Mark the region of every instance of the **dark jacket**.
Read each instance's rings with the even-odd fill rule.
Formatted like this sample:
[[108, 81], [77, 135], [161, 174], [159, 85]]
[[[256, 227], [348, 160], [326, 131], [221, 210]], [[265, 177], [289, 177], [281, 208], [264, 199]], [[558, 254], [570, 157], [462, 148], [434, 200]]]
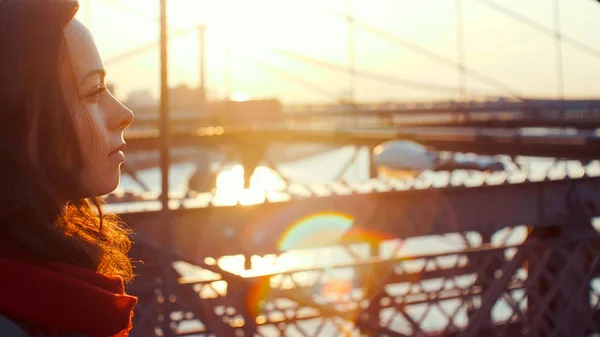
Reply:
[[[4, 316], [0, 315], [0, 337], [37, 337], [36, 334], [31, 334], [27, 333], [24, 327], [13, 321]], [[84, 335], [76, 334], [78, 335], [58, 336], [51, 336], [54, 337], [87, 337]], [[42, 337], [47, 337], [46, 335]]]
[[0, 336], [5, 337], [26, 337], [31, 336], [23, 330], [21, 326], [9, 319], [4, 316], [0, 315]]

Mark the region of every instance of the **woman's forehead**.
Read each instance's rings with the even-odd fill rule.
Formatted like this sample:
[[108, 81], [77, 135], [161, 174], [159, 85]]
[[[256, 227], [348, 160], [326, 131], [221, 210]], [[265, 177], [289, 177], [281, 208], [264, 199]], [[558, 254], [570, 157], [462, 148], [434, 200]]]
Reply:
[[92, 36], [88, 29], [79, 21], [75, 19], [73, 19], [66, 25], [64, 30], [66, 47], [67, 52], [69, 56], [68, 58], [76, 80], [79, 85], [84, 78], [84, 76], [92, 70], [99, 69], [103, 69], [103, 65]]

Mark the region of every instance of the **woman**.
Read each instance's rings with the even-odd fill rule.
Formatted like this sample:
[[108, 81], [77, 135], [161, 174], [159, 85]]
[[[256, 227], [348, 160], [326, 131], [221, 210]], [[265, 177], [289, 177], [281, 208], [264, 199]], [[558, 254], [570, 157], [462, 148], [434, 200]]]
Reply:
[[75, 0], [0, 0], [0, 113], [3, 119], [0, 128], [0, 329], [3, 336], [127, 336], [131, 326], [132, 311], [138, 299], [124, 293], [123, 282], [132, 280], [132, 267], [127, 255], [131, 243], [127, 232], [119, 223], [116, 217], [103, 214], [97, 197], [113, 191], [119, 183], [124, 144], [123, 132], [132, 122], [134, 115], [106, 90], [104, 69], [89, 30], [73, 18], [79, 6]]

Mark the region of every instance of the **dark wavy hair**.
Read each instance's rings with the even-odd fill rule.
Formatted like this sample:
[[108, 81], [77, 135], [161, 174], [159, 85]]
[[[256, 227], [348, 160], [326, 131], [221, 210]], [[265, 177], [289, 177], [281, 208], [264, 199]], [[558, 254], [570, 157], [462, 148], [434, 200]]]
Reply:
[[[82, 180], [82, 169], [86, 164], [69, 105], [61, 88], [59, 69], [60, 62], [69, 62], [65, 47], [64, 28], [77, 12], [79, 6], [76, 0], [0, 0], [0, 114], [2, 118], [0, 125], [0, 249], [14, 251], [26, 257], [44, 261], [65, 263], [94, 270], [104, 275], [119, 276], [129, 282], [132, 278], [132, 266], [127, 254], [131, 246], [129, 232], [115, 215], [103, 214], [100, 200], [86, 192]], [[73, 158], [75, 165], [66, 163], [65, 158]], [[68, 197], [69, 201], [66, 205], [59, 195]]]

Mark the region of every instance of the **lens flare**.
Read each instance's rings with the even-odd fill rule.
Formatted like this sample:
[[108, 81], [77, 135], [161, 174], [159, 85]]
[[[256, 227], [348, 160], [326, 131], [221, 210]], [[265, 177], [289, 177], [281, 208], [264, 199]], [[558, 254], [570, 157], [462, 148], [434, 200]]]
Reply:
[[326, 246], [338, 243], [340, 238], [353, 226], [354, 218], [345, 214], [333, 212], [324, 212], [307, 216], [300, 219], [290, 226], [282, 235], [278, 243], [278, 248], [283, 251], [287, 251], [295, 249], [301, 249]]
[[[257, 277], [250, 288], [246, 300], [246, 308], [255, 315], [260, 315], [263, 307], [275, 303], [281, 291], [290, 287], [300, 291], [303, 295], [294, 299], [308, 304], [326, 302], [334, 304], [342, 304], [357, 296], [363, 299], [371, 299], [373, 287], [377, 286], [379, 280], [392, 273], [391, 269], [376, 265], [351, 272], [341, 264], [340, 256], [336, 256], [340, 251], [342, 245], [357, 243], [377, 245], [383, 242], [400, 241], [387, 234], [371, 229], [363, 228], [355, 224], [355, 218], [342, 212], [326, 211], [315, 213], [302, 217], [280, 232], [277, 246], [283, 253], [281, 258], [290, 254], [299, 259], [293, 263], [287, 262], [277, 263], [278, 268], [269, 268], [273, 274], [266, 276], [267, 268], [261, 273], [256, 273]], [[307, 265], [317, 269], [310, 272], [296, 271], [300, 266]], [[324, 249], [328, 252], [331, 256], [322, 256]], [[300, 260], [312, 257], [317, 260], [305, 261]], [[310, 254], [309, 251], [322, 253]], [[401, 241], [395, 245], [402, 246]], [[310, 248], [319, 248], [314, 251]]]

